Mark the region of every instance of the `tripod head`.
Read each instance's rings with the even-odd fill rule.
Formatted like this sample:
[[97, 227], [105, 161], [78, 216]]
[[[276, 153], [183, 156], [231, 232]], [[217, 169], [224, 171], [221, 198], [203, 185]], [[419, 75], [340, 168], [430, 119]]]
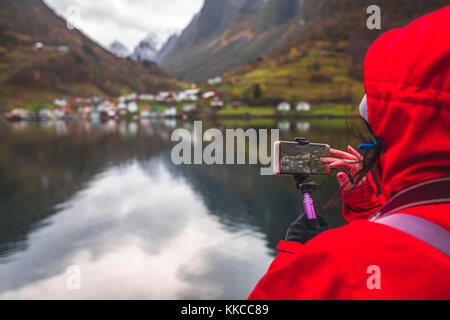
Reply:
[[300, 174], [302, 175], [298, 175], [294, 176], [295, 181], [296, 185], [296, 188], [300, 190], [302, 194], [309, 193], [311, 193], [317, 190], [319, 186], [317, 184], [315, 181], [306, 182], [306, 181], [309, 176], [308, 174]]

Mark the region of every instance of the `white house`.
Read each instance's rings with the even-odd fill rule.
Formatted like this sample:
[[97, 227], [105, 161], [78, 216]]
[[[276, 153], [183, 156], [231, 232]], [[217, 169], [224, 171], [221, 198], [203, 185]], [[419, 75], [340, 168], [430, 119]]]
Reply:
[[175, 117], [177, 113], [177, 112], [176, 108], [172, 107], [173, 108], [169, 108], [165, 109], [164, 114], [165, 117]]
[[43, 50], [45, 46], [44, 45], [42, 42], [36, 42], [34, 45], [34, 49], [35, 51], [39, 51]]
[[178, 93], [175, 96], [175, 101], [179, 102], [183, 101], [187, 101], [188, 100], [188, 96], [183, 92], [185, 91], [182, 91]]
[[287, 102], [280, 102], [282, 103], [278, 104], [277, 109], [278, 111], [283, 112], [287, 112], [291, 110], [291, 105]]
[[107, 114], [109, 118], [113, 118], [117, 115], [116, 114], [115, 110], [114, 110], [111, 109], [107, 111]]
[[128, 111], [127, 106], [126, 104], [121, 102], [117, 106], [117, 114], [120, 116], [124, 116], [126, 115]]
[[221, 78], [223, 77], [218, 76], [208, 79], [207, 83], [210, 85], [218, 84], [222, 83], [223, 79]]
[[296, 110], [299, 111], [311, 111], [311, 105], [309, 103], [305, 102], [299, 102], [296, 107]]
[[215, 92], [213, 91], [210, 91], [203, 93], [202, 97], [204, 98], [202, 99], [209, 99], [214, 97], [215, 96]]
[[127, 106], [128, 112], [132, 113], [136, 113], [138, 110], [138, 105], [134, 102], [130, 102]]
[[176, 98], [177, 101], [197, 101], [198, 99], [198, 95], [200, 92], [200, 90], [198, 89], [190, 89], [179, 92], [177, 95]]
[[119, 101], [120, 103], [124, 103], [134, 101], [138, 98], [138, 94], [136, 93], [132, 93], [132, 94], [121, 96], [119, 97]]
[[173, 101], [174, 97], [174, 94], [170, 92], [159, 92], [159, 93], [156, 98], [156, 100], [160, 102]]
[[126, 98], [128, 101], [133, 101], [138, 98], [138, 94], [137, 93], [134, 93], [127, 95]]
[[186, 89], [188, 90], [184, 90], [184, 93], [189, 96], [192, 95], [197, 95], [201, 92], [200, 91], [199, 89]]
[[139, 96], [139, 100], [146, 101], [151, 101], [155, 100], [155, 96], [150, 94], [142, 94]]
[[60, 98], [62, 99], [55, 99], [54, 101], [54, 105], [60, 107], [66, 107], [67, 103], [67, 100], [64, 98]]

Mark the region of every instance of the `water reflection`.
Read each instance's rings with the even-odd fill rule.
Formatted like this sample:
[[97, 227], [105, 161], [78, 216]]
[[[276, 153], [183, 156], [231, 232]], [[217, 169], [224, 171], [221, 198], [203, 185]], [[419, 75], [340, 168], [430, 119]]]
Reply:
[[[245, 298], [267, 268], [275, 252], [273, 248], [283, 236], [288, 225], [298, 214], [300, 198], [290, 178], [259, 176], [259, 166], [175, 166], [170, 162], [171, 132], [178, 127], [192, 128], [192, 123], [144, 121], [138, 122], [108, 122], [104, 124], [88, 122], [58, 123], [44, 125], [23, 123], [11, 124], [0, 123], [0, 213], [0, 299], [100, 298], [113, 299]], [[323, 142], [342, 148], [353, 141], [341, 121], [316, 122], [302, 122], [302, 131], [297, 123], [289, 124], [281, 135], [282, 139], [291, 139], [301, 132], [312, 141]], [[204, 124], [204, 127], [230, 128], [235, 127], [276, 128], [279, 123], [265, 120], [253, 122], [224, 122]], [[79, 265], [82, 273], [82, 288], [78, 291], [66, 290], [66, 268], [71, 265]], [[333, 179], [313, 196], [318, 208], [323, 207], [336, 191], [337, 185]], [[322, 211], [333, 226], [343, 225], [338, 205]]]
[[[230, 231], [221, 224], [216, 217], [210, 215], [202, 200], [195, 194], [185, 179], [172, 175], [165, 167], [165, 161], [156, 159], [145, 163], [143, 167], [136, 162], [124, 167], [113, 168], [101, 174], [85, 189], [77, 194], [69, 201], [57, 206], [58, 213], [45, 221], [46, 227], [33, 232], [28, 240], [32, 247], [15, 255], [11, 261], [0, 266], [2, 299], [21, 298], [29, 299], [40, 298], [44, 292], [46, 298], [117, 298], [121, 299], [152, 298], [170, 299], [179, 298], [229, 298], [244, 297], [270, 261], [269, 251], [262, 236], [248, 228]], [[67, 279], [66, 268], [74, 264], [80, 266], [82, 273], [82, 290], [70, 291], [64, 288]], [[239, 279], [229, 276], [240, 272]]]
[[288, 121], [282, 121], [278, 123], [278, 126], [279, 130], [283, 132], [291, 130], [290, 129], [291, 123]]
[[297, 122], [296, 126], [298, 131], [300, 132], [304, 132], [307, 133], [309, 131], [310, 127], [310, 122], [304, 121], [300, 122]]

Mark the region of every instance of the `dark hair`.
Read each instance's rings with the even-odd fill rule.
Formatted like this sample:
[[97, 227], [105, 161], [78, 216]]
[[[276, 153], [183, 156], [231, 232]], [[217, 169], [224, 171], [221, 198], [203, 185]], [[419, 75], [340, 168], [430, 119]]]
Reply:
[[[364, 177], [366, 177], [375, 165], [381, 154], [383, 150], [382, 143], [382, 138], [375, 136], [370, 125], [366, 120], [361, 117], [366, 130], [365, 134], [360, 132], [357, 136], [360, 140], [366, 143], [371, 145], [371, 147], [361, 151], [363, 157], [362, 166], [361, 170], [354, 176], [352, 182], [354, 186], [358, 185]], [[380, 176], [381, 176], [381, 171], [379, 166], [377, 169]]]
[[[352, 186], [358, 185], [368, 174], [374, 167], [382, 152], [383, 151], [381, 138], [375, 136], [369, 123], [365, 119], [361, 117], [362, 123], [359, 121], [357, 129], [349, 120], [346, 116], [346, 121], [347, 127], [352, 134], [362, 142], [368, 145], [374, 145], [366, 149], [361, 152], [363, 158], [361, 170], [358, 171], [353, 177], [349, 176]], [[339, 202], [340, 191], [341, 191], [348, 186], [343, 184], [332, 198], [324, 207], [324, 209], [329, 207]], [[380, 178], [381, 176], [381, 167], [377, 168]]]

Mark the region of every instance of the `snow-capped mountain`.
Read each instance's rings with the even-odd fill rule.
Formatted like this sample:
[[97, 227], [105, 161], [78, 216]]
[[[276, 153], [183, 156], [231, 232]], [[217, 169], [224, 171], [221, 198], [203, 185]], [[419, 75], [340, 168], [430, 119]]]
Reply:
[[140, 60], [155, 61], [157, 55], [159, 51], [159, 40], [157, 35], [153, 33], [149, 33], [146, 38], [141, 41], [137, 46], [131, 56], [132, 59], [136, 60]]
[[109, 46], [109, 50], [115, 55], [119, 57], [124, 58], [128, 57], [130, 54], [130, 53], [127, 47], [120, 42], [119, 41], [115, 41]]

